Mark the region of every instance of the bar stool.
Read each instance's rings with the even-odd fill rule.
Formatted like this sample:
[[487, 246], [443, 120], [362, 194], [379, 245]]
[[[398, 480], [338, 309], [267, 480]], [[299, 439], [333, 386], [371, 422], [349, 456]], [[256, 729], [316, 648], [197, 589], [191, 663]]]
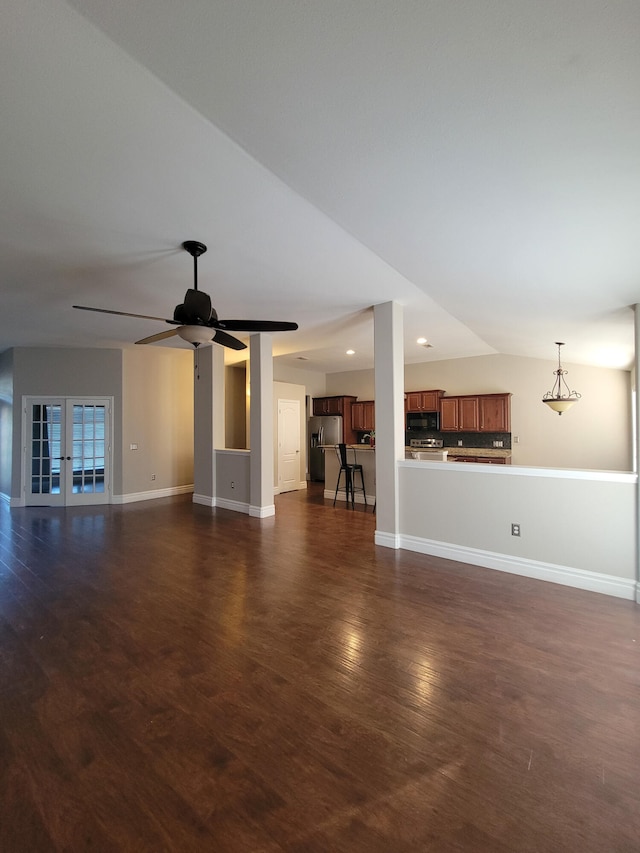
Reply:
[[[356, 453], [355, 448], [351, 448], [353, 453], [353, 463], [347, 462], [347, 451], [346, 444], [343, 443], [335, 445], [336, 454], [340, 464], [333, 504], [335, 506], [337, 495], [340, 488], [340, 482], [343, 472], [345, 477], [345, 490], [347, 504], [351, 496], [351, 506], [355, 509], [355, 491], [362, 492], [364, 499], [365, 506], [367, 506], [367, 500], [363, 474], [363, 465], [357, 463]], [[361, 482], [360, 487], [356, 486], [354, 477], [355, 473], [359, 473]]]

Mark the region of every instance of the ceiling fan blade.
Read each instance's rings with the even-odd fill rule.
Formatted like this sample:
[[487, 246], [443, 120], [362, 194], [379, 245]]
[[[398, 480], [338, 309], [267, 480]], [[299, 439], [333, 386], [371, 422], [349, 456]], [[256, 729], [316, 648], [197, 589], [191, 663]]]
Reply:
[[242, 350], [247, 348], [243, 342], [221, 330], [216, 330], [213, 340], [214, 342], [235, 350]]
[[77, 305], [72, 305], [73, 308], [77, 309], [123, 316], [154, 320], [179, 325], [177, 321], [152, 316], [106, 309]]
[[177, 335], [178, 331], [175, 329], [162, 332], [144, 338], [135, 342], [137, 344], [147, 344], [152, 343], [172, 337]]
[[232, 331], [265, 332], [290, 331], [298, 329], [298, 324], [293, 322], [268, 321], [264, 320], [228, 320], [224, 320], [210, 321], [209, 325], [214, 327]]

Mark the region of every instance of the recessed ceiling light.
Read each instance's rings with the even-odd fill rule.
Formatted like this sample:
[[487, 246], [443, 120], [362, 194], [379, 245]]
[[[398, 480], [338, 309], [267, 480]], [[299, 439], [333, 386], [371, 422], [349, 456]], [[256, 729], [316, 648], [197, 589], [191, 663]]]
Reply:
[[347, 356], [348, 355], [354, 355], [355, 353], [356, 352], [352, 349], [350, 349], [346, 351]]
[[426, 344], [427, 343], [427, 339], [424, 337], [419, 337], [417, 340], [417, 344], [422, 345]]

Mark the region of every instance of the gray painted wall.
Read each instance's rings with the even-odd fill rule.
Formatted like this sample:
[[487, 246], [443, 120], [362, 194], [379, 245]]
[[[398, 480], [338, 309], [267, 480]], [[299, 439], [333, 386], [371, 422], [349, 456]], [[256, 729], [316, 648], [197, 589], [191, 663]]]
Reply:
[[[113, 397], [113, 496], [128, 495], [193, 483], [193, 355], [188, 351], [147, 347], [132, 349], [17, 348], [0, 355], [0, 460], [10, 453], [12, 462], [0, 464], [0, 490], [20, 499], [22, 413], [20, 404], [23, 396]], [[9, 401], [12, 383], [15, 406]], [[130, 444], [138, 444], [138, 451], [129, 451]], [[11, 409], [9, 424], [5, 422]]]
[[[636, 478], [634, 474], [574, 471], [551, 471], [544, 469], [501, 469], [497, 466], [467, 465], [461, 463], [399, 462], [402, 536], [416, 539], [415, 545], [449, 544], [453, 549], [452, 558], [475, 563], [478, 553], [503, 559], [506, 566], [510, 564], [548, 564], [632, 581], [635, 577], [636, 545], [635, 521]], [[521, 524], [521, 537], [511, 535], [511, 523]], [[427, 554], [439, 552], [426, 547]]]
[[14, 394], [13, 429], [12, 475], [11, 496], [20, 499], [22, 413], [21, 404], [23, 396], [114, 397], [113, 459], [113, 494], [122, 493], [122, 424], [118, 413], [122, 411], [122, 385], [123, 363], [122, 351], [113, 349], [33, 348], [14, 348], [13, 353]]
[[0, 355], [0, 493], [8, 497], [11, 495], [12, 479], [12, 456], [14, 403], [13, 396], [13, 350], [8, 350]]

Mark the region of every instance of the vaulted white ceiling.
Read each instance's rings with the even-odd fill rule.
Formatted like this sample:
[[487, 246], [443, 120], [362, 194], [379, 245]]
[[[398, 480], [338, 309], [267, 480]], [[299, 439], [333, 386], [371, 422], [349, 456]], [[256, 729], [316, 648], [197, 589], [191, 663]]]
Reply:
[[[184, 239], [202, 240], [210, 249], [200, 260], [200, 287], [210, 293], [220, 316], [296, 320], [300, 331], [274, 336], [275, 353], [290, 365], [328, 371], [372, 366], [372, 305], [394, 299], [405, 305], [406, 359], [411, 362], [497, 352], [555, 359], [554, 340], [567, 341], [563, 361], [627, 367], [632, 359], [634, 305], [640, 298], [640, 2], [591, 0], [319, 0], [181, 0], [6, 0], [0, 32], [0, 294], [0, 348], [41, 345], [122, 346], [164, 328], [150, 321], [73, 311], [73, 303], [169, 317], [191, 283], [192, 261], [179, 247]], [[416, 347], [417, 335], [427, 336], [433, 348]]]

